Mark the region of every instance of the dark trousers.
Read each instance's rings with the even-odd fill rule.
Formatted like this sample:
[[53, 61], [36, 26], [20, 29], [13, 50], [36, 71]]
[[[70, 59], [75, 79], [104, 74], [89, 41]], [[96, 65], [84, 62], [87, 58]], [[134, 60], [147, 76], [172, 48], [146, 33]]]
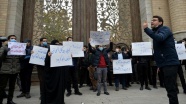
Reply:
[[145, 83], [145, 86], [148, 86], [148, 64], [144, 63], [139, 63], [137, 67], [138, 68], [138, 72], [140, 80], [140, 81], [142, 87]]
[[169, 99], [169, 104], [179, 104], [177, 94], [177, 89], [176, 82], [177, 76], [178, 66], [166, 66], [162, 68], [162, 70], [164, 74], [164, 81], [166, 90], [168, 94], [167, 95]]
[[137, 66], [136, 64], [132, 64], [132, 70], [131, 81], [134, 82], [138, 82], [138, 78], [137, 69], [136, 65]]
[[3, 101], [3, 97], [4, 91], [6, 87], [7, 83], [9, 83], [8, 97], [8, 101], [12, 101], [14, 93], [15, 86], [16, 80], [18, 74], [0, 74], [0, 103], [4, 102]]
[[68, 93], [69, 93], [73, 92], [71, 90], [71, 82], [72, 82], [74, 90], [75, 90], [75, 94], [77, 92], [79, 92], [78, 85], [78, 69], [74, 66], [69, 66], [66, 70], [67, 77], [66, 80], [67, 81], [66, 84], [67, 84], [66, 87]]
[[29, 93], [30, 92], [31, 82], [31, 78], [33, 67], [33, 65], [29, 64], [27, 64], [27, 67], [21, 69], [19, 76], [20, 75], [21, 82], [22, 92], [25, 93]]
[[122, 85], [122, 87], [126, 87], [126, 75], [124, 74], [115, 74], [114, 77], [115, 83], [115, 87], [119, 87], [119, 81]]
[[81, 67], [80, 72], [79, 70], [80, 74], [79, 72], [80, 75], [79, 79], [80, 77], [80, 85], [83, 85], [86, 80], [86, 84], [89, 85], [90, 85], [90, 81], [89, 74], [88, 67]]
[[[183, 90], [186, 91], [186, 84], [183, 72], [182, 66], [180, 64], [178, 67], [178, 75], [179, 75], [182, 86]], [[178, 89], [178, 88], [177, 87], [177, 89]]]
[[152, 82], [153, 86], [157, 86], [157, 78], [156, 80], [157, 74], [157, 66], [152, 66]]
[[40, 82], [40, 94], [41, 98], [43, 93], [43, 96], [45, 92], [44, 87], [45, 89], [44, 85], [45, 77], [44, 79], [45, 71], [45, 67], [43, 66], [37, 66], [38, 77]]
[[111, 70], [108, 70], [107, 74], [107, 78], [110, 86], [111, 84], [112, 86], [112, 74]]

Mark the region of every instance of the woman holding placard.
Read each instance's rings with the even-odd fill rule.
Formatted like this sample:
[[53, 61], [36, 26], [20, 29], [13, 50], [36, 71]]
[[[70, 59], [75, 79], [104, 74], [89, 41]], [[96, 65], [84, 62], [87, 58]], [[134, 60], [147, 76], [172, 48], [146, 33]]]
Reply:
[[[57, 67], [50, 67], [50, 57], [52, 54], [49, 49], [48, 55], [47, 56], [45, 60], [45, 67], [46, 65], [45, 72], [45, 77], [44, 75], [45, 81], [45, 87], [44, 91], [45, 89], [44, 97], [42, 97], [41, 102], [41, 104], [64, 104], [64, 100], [65, 84], [65, 72], [66, 68], [65, 66]], [[57, 40], [53, 40], [51, 43], [51, 45], [59, 45], [59, 41]]]

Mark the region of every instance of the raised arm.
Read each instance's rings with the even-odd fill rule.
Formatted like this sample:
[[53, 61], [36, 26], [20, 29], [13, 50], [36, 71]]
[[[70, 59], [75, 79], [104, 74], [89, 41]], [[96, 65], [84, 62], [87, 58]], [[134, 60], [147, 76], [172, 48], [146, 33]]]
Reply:
[[109, 52], [112, 51], [113, 47], [113, 42], [110, 42], [110, 47], [105, 51]]

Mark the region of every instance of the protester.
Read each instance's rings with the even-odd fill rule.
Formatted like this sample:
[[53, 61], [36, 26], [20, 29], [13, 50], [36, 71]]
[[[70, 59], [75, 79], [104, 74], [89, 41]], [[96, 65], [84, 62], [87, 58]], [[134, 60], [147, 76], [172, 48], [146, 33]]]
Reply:
[[[114, 90], [119, 91], [119, 81], [122, 84], [122, 89], [127, 90], [126, 85], [126, 74], [114, 74], [115, 80], [115, 85], [116, 89]], [[116, 46], [116, 49], [114, 54], [113, 52], [112, 59], [112, 60], [116, 60], [129, 59], [128, 55], [127, 55], [123, 52], [121, 51], [121, 47], [120, 46]], [[121, 78], [121, 82], [120, 81], [120, 77]]]
[[[109, 93], [107, 91], [107, 71], [108, 73], [107, 68], [107, 64], [109, 67], [110, 61], [109, 63], [108, 52], [112, 51], [113, 45], [112, 41], [111, 43], [110, 41], [110, 48], [106, 49], [103, 48], [103, 45], [99, 45], [95, 50], [93, 50], [91, 45], [90, 44], [89, 42], [89, 51], [93, 54], [94, 54], [93, 66], [96, 67], [96, 71], [98, 75], [98, 79], [97, 86], [98, 91], [97, 96], [100, 96], [101, 92], [101, 80], [103, 80], [104, 92], [104, 94], [109, 95]], [[90, 43], [90, 40], [89, 41]]]
[[173, 34], [169, 28], [165, 26], [163, 26], [163, 18], [159, 16], [153, 16], [153, 18], [151, 22], [151, 26], [152, 30], [148, 28], [148, 23], [146, 22], [143, 24], [144, 32], [153, 39], [154, 56], [155, 56], [156, 63], [159, 68], [162, 68], [162, 70], [164, 74], [164, 81], [166, 90], [167, 90], [169, 101], [170, 104], [179, 104], [177, 95], [176, 82], [178, 67], [180, 64], [178, 58], [178, 56], [176, 52], [174, 38], [173, 39]]
[[0, 59], [2, 59], [0, 71], [0, 104], [2, 104], [3, 100], [3, 96], [7, 83], [9, 83], [8, 96], [7, 100], [7, 104], [16, 104], [13, 102], [13, 98], [15, 86], [17, 76], [20, 71], [20, 65], [19, 58], [21, 57], [13, 55], [9, 55], [7, 54], [10, 50], [10, 48], [8, 48], [8, 42], [17, 42], [16, 40], [16, 36], [14, 35], [9, 35], [8, 37], [8, 41], [3, 42], [3, 46], [0, 49]]
[[31, 40], [25, 40], [24, 43], [27, 43], [26, 50], [26, 54], [25, 56], [21, 56], [20, 61], [21, 68], [20, 72], [20, 76], [21, 84], [22, 92], [21, 94], [17, 96], [17, 98], [24, 97], [28, 98], [32, 97], [30, 95], [31, 79], [32, 72], [33, 68], [33, 64], [30, 64], [29, 61], [31, 56], [31, 52], [33, 48], [31, 44]]
[[[77, 67], [78, 63], [78, 58], [74, 58], [72, 59], [73, 61], [73, 65], [72, 66], [68, 66], [68, 69], [66, 70], [67, 78], [66, 82], [67, 81], [66, 83], [68, 84], [66, 86], [67, 92], [66, 96], [69, 97], [71, 94], [72, 93], [71, 88], [71, 81], [73, 83], [73, 87], [75, 91], [74, 90], [76, 96], [77, 95], [81, 95], [83, 94], [79, 91], [78, 84], [78, 65]], [[72, 42], [72, 37], [68, 37], [67, 40], [68, 42]]]
[[[65, 104], [64, 101], [65, 84], [65, 71], [67, 67], [68, 66], [54, 67], [50, 67], [50, 61], [51, 63], [50, 56], [52, 56], [52, 53], [50, 51], [50, 47], [48, 53], [48, 54], [45, 60], [45, 77], [44, 75], [45, 83], [44, 81], [45, 85], [44, 90], [45, 90], [44, 97], [42, 97], [41, 102], [41, 104]], [[59, 45], [59, 41], [57, 40], [53, 40], [51, 43], [51, 45]]]

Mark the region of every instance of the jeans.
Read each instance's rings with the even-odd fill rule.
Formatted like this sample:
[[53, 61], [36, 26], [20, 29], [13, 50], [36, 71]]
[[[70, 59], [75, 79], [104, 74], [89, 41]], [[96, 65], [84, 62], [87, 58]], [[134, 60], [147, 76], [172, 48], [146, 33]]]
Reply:
[[97, 86], [98, 84], [97, 88], [99, 93], [101, 92], [101, 87], [102, 83], [101, 83], [103, 80], [104, 92], [107, 92], [107, 68], [97, 68], [96, 70], [98, 75], [98, 79]]

